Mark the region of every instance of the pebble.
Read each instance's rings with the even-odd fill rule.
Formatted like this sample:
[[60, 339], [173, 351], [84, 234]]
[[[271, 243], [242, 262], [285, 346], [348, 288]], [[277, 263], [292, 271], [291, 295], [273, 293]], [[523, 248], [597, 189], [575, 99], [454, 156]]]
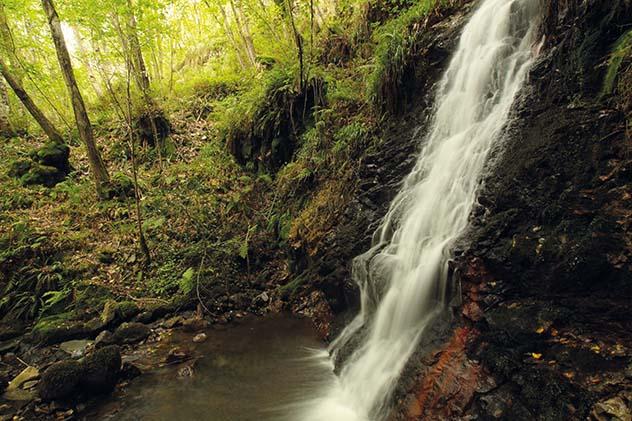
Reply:
[[207, 340], [207, 336], [205, 333], [201, 333], [194, 336], [193, 341], [195, 343], [201, 343]]

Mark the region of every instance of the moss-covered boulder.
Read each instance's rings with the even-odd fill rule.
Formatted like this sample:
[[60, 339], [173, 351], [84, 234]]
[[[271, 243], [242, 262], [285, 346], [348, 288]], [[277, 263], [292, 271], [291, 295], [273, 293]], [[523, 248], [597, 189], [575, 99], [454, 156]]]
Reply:
[[20, 177], [20, 181], [24, 186], [33, 185], [43, 185], [47, 187], [51, 187], [64, 180], [67, 175], [54, 167], [50, 166], [33, 163], [28, 172]]
[[120, 349], [116, 346], [109, 346], [98, 350], [86, 357], [84, 361], [66, 360], [55, 363], [45, 370], [38, 385], [39, 396], [44, 400], [66, 399], [80, 395], [102, 394], [111, 392], [119, 379], [121, 370], [121, 358]]
[[44, 400], [51, 400], [68, 398], [74, 394], [78, 389], [83, 372], [83, 368], [80, 363], [72, 360], [68, 360], [55, 363], [45, 370], [38, 385], [39, 396]]
[[69, 146], [65, 144], [54, 142], [47, 142], [45, 145], [31, 153], [31, 159], [40, 164], [58, 169], [62, 173], [67, 174], [72, 170], [69, 162], [70, 150]]
[[91, 332], [83, 321], [72, 320], [71, 313], [64, 313], [40, 319], [34, 327], [30, 335], [31, 341], [38, 344], [47, 345], [51, 345], [75, 339], [79, 339], [89, 336]]
[[133, 198], [135, 194], [135, 189], [133, 180], [128, 176], [119, 172], [112, 175], [109, 185], [106, 188], [104, 195], [109, 199], [122, 199]]
[[18, 178], [23, 185], [42, 185], [51, 187], [64, 180], [68, 174], [73, 170], [69, 162], [70, 148], [65, 144], [53, 142], [49, 142], [40, 148], [31, 152], [28, 158], [17, 160], [10, 164], [10, 168], [8, 173], [10, 177]]
[[83, 371], [80, 383], [85, 392], [94, 393], [107, 393], [113, 390], [120, 375], [121, 367], [121, 356], [119, 346], [112, 345], [99, 349], [85, 359], [83, 363]]

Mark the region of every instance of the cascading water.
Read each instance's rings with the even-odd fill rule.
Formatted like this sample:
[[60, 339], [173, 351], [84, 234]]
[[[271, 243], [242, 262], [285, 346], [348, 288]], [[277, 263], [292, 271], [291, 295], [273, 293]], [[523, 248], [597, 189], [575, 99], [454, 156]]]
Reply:
[[334, 355], [355, 335], [362, 334], [362, 343], [347, 360], [335, 381], [326, 387], [322, 396], [310, 401], [301, 411], [300, 419], [312, 421], [360, 421], [384, 419], [387, 415], [389, 399], [404, 366], [417, 345], [420, 337], [435, 317], [445, 311], [447, 304], [446, 290], [448, 262], [455, 242], [467, 227], [486, 161], [508, 119], [511, 106], [525, 79], [533, 59], [539, 0], [484, 0], [464, 29], [456, 52], [444, 76], [437, 93], [434, 119], [415, 167], [409, 175], [374, 237], [374, 247], [353, 261], [354, 277], [361, 291], [361, 312], [330, 346], [330, 354]]

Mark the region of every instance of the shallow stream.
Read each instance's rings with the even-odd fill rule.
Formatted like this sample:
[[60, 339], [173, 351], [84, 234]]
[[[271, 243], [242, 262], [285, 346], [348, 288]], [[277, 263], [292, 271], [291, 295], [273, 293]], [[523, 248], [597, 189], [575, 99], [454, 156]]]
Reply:
[[[323, 345], [309, 321], [296, 319], [286, 315], [276, 315], [263, 318], [243, 320], [236, 323], [206, 331], [207, 341], [197, 344], [192, 343], [193, 334], [177, 331], [163, 340], [159, 347], [165, 348], [175, 346], [189, 347], [197, 358], [180, 364], [175, 364], [149, 370], [118, 392], [93, 415], [98, 419], [169, 421], [183, 420], [236, 421], [293, 419], [291, 404], [305, 398], [305, 394], [322, 383], [330, 381], [333, 376], [331, 369], [323, 363], [322, 352]], [[192, 370], [185, 369], [193, 364]]]

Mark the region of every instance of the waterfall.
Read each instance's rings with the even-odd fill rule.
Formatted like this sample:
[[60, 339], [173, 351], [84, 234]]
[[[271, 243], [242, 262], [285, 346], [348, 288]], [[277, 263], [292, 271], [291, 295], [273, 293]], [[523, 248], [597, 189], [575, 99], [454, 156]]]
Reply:
[[346, 361], [339, 375], [321, 394], [306, 405], [299, 419], [313, 421], [354, 421], [383, 420], [388, 414], [390, 397], [403, 368], [418, 344], [420, 338], [436, 316], [446, 311], [448, 295], [446, 290], [448, 265], [455, 242], [466, 231], [469, 217], [476, 199], [486, 161], [492, 149], [497, 146], [517, 93], [523, 84], [533, 59], [539, 0], [483, 0], [463, 30], [458, 47], [439, 85], [435, 102], [436, 109], [430, 129], [424, 140], [416, 165], [406, 179], [374, 237], [372, 248], [353, 261], [353, 276], [361, 291], [361, 311], [332, 344], [329, 353], [335, 355], [353, 336], [360, 335], [362, 339], [360, 344]]

